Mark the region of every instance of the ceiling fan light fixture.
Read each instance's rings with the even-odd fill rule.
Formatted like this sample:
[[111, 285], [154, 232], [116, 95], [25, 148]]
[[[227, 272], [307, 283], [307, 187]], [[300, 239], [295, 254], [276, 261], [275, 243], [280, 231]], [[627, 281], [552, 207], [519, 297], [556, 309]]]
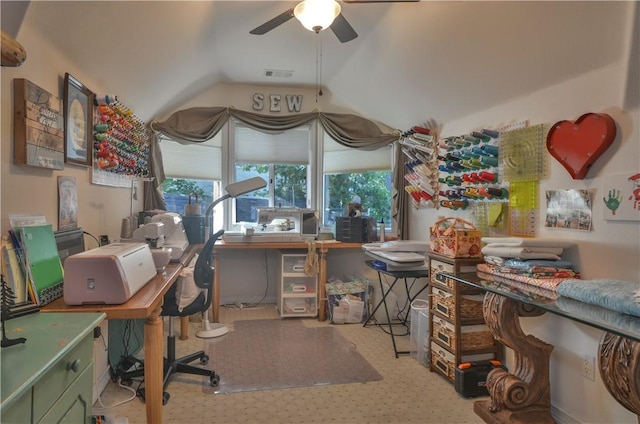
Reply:
[[330, 27], [334, 20], [341, 13], [341, 6], [334, 0], [305, 0], [294, 7], [294, 16], [300, 21], [303, 26], [309, 30], [317, 33]]

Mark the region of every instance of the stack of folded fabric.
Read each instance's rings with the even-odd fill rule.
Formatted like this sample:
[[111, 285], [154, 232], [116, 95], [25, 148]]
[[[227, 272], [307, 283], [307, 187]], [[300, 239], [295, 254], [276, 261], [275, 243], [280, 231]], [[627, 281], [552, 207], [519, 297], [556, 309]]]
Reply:
[[603, 307], [607, 309], [635, 316], [640, 318], [640, 282], [636, 282], [610, 279], [578, 280], [568, 279], [558, 286], [557, 292], [563, 296], [578, 300], [582, 302]]
[[568, 278], [580, 279], [579, 273], [573, 269], [573, 263], [562, 259], [563, 250], [576, 244], [572, 241], [551, 239], [532, 239], [513, 237], [483, 237], [482, 242], [487, 244], [482, 248], [485, 264], [478, 264], [478, 271], [510, 279], [554, 291], [561, 282]]

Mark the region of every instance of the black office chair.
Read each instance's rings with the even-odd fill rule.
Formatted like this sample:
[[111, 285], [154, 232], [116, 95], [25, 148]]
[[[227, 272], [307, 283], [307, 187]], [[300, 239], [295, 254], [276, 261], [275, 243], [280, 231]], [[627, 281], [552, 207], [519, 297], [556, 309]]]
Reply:
[[[184, 373], [208, 376], [212, 387], [216, 387], [219, 383], [220, 377], [212, 370], [191, 365], [189, 364], [196, 360], [200, 360], [200, 364], [204, 365], [208, 364], [209, 356], [202, 350], [179, 358], [175, 358], [175, 336], [173, 318], [193, 315], [199, 312], [206, 313], [212, 304], [214, 275], [215, 271], [212, 262], [212, 256], [214, 244], [225, 231], [221, 230], [211, 236], [200, 252], [194, 268], [194, 281], [199, 288], [206, 289], [206, 296], [202, 291], [195, 300], [181, 311], [178, 310], [178, 301], [175, 294], [176, 288], [175, 283], [165, 295], [161, 315], [169, 317], [169, 334], [167, 340], [167, 355], [164, 359], [164, 370], [163, 389], [165, 390], [173, 374], [178, 373]], [[132, 385], [132, 379], [138, 377], [144, 377], [144, 367], [123, 374], [121, 378], [123, 384]], [[144, 400], [145, 395], [144, 388], [138, 388], [136, 394]], [[169, 396], [167, 392], [163, 391], [163, 405], [167, 403]]]

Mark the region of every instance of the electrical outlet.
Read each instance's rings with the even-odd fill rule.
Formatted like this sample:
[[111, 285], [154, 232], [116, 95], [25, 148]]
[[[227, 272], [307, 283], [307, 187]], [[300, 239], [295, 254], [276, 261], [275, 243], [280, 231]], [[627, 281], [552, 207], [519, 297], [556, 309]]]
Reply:
[[583, 357], [583, 370], [582, 372], [584, 377], [592, 381], [595, 381], [595, 357], [590, 354], [585, 354]]

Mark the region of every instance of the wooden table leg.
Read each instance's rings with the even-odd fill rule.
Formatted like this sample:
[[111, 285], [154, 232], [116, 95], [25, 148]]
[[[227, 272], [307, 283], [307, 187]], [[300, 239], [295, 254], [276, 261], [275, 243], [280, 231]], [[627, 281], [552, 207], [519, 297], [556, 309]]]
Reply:
[[640, 343], [628, 339], [621, 336], [605, 333], [602, 338], [599, 347], [598, 365], [603, 382], [612, 396], [623, 406], [627, 409], [638, 415], [638, 423], [640, 424]]
[[487, 423], [554, 423], [550, 410], [549, 360], [553, 347], [531, 335], [525, 335], [519, 323], [519, 316], [539, 316], [545, 312], [494, 293], [486, 293], [483, 305], [484, 318], [488, 327], [496, 339], [514, 351], [514, 366], [511, 373], [499, 368], [492, 370], [487, 377], [486, 385], [491, 397], [490, 401], [475, 401], [473, 411]]
[[189, 317], [187, 316], [182, 316], [184, 317], [180, 317], [180, 333], [179, 340], [186, 340], [188, 339], [189, 327]]
[[322, 244], [319, 249], [320, 259], [319, 263], [318, 288], [318, 320], [322, 322], [326, 321], [326, 288], [325, 284], [327, 279], [327, 258], [328, 248]]
[[160, 316], [161, 308], [159, 305], [146, 320], [144, 326], [144, 357], [145, 397], [147, 424], [153, 424], [162, 423], [163, 373], [163, 323]]

